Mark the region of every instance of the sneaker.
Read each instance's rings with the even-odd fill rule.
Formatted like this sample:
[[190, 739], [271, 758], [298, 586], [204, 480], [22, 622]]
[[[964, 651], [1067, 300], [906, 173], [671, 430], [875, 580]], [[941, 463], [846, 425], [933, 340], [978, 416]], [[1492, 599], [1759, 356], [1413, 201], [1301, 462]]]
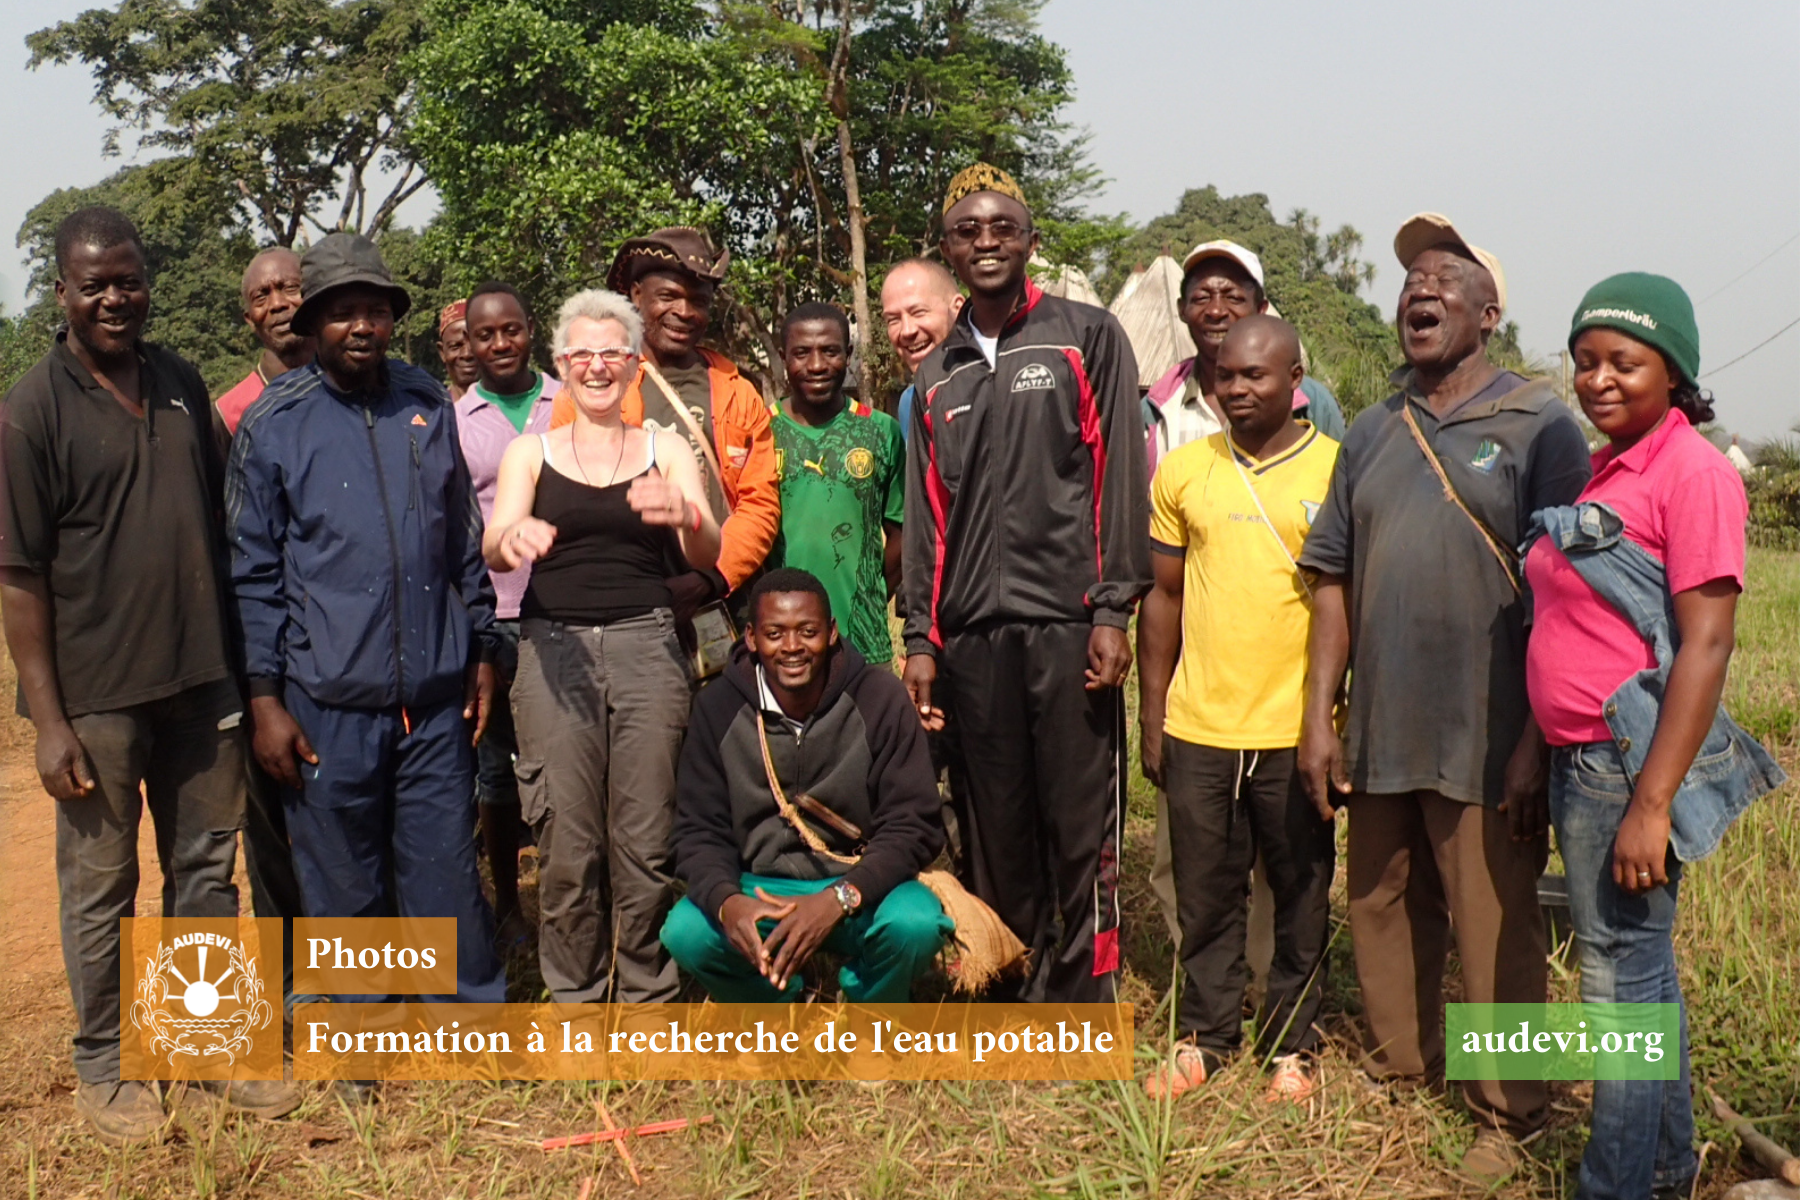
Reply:
[[1307, 1058], [1299, 1053], [1275, 1057], [1273, 1062], [1274, 1070], [1264, 1097], [1265, 1104], [1290, 1103], [1303, 1103], [1311, 1098], [1318, 1089], [1318, 1078]]
[[1147, 1096], [1154, 1100], [1173, 1099], [1206, 1082], [1213, 1064], [1208, 1061], [1211, 1056], [1191, 1042], [1181, 1041], [1174, 1048], [1170, 1061], [1158, 1067], [1146, 1078], [1144, 1086]]
[[303, 1100], [301, 1089], [295, 1083], [281, 1080], [242, 1080], [224, 1081], [211, 1080], [198, 1082], [201, 1089], [221, 1098], [232, 1108], [263, 1119], [273, 1120], [287, 1115], [299, 1107]]
[[1509, 1178], [1520, 1170], [1525, 1155], [1520, 1142], [1505, 1132], [1490, 1128], [1482, 1128], [1477, 1133], [1475, 1141], [1462, 1158], [1460, 1169], [1465, 1176], [1482, 1185], [1491, 1187]]
[[96, 1136], [104, 1143], [117, 1146], [161, 1141], [166, 1119], [159, 1097], [151, 1087], [136, 1081], [117, 1081], [97, 1084], [80, 1084], [75, 1095], [75, 1109], [92, 1124]]

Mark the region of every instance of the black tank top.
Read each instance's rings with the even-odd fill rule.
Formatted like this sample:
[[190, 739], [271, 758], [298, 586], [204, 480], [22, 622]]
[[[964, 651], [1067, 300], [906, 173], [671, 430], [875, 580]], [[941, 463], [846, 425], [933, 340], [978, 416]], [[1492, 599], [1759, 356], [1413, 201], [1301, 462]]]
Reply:
[[[521, 607], [521, 616], [581, 625], [600, 625], [640, 616], [672, 602], [665, 578], [671, 560], [680, 561], [679, 544], [671, 527], [647, 525], [627, 503], [627, 492], [636, 475], [607, 487], [593, 487], [563, 475], [552, 465], [546, 436], [532, 515], [557, 527], [556, 541], [548, 554], [534, 563]], [[642, 474], [655, 467], [655, 439], [652, 433], [646, 465]]]

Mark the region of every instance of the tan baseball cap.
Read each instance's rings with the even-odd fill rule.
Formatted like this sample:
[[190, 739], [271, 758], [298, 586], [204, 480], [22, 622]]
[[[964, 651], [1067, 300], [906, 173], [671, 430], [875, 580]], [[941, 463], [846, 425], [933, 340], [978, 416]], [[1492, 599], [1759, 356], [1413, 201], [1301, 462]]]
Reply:
[[1472, 244], [1457, 231], [1448, 217], [1434, 212], [1422, 212], [1408, 219], [1395, 235], [1394, 248], [1402, 268], [1409, 270], [1414, 260], [1427, 249], [1448, 244], [1458, 247], [1488, 270], [1494, 281], [1498, 303], [1504, 313], [1507, 302], [1507, 288], [1505, 275], [1500, 262], [1493, 254]]
[[1199, 244], [1188, 253], [1181, 264], [1184, 275], [1198, 263], [1208, 258], [1228, 258], [1242, 266], [1260, 287], [1265, 286], [1264, 272], [1259, 257], [1248, 249], [1232, 241], [1220, 239]]

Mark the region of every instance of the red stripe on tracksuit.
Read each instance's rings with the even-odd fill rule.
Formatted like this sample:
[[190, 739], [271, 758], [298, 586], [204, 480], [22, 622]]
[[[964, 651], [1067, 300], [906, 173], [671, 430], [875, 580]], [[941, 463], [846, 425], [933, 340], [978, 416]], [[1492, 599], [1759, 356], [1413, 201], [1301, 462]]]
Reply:
[[1078, 383], [1078, 413], [1081, 437], [1092, 455], [1094, 471], [1093, 486], [1093, 525], [1095, 549], [1096, 581], [1104, 580], [1101, 521], [1103, 485], [1106, 465], [1105, 446], [1102, 438], [1099, 415], [1091, 382], [1084, 367], [1079, 349], [1069, 348], [1062, 351]]

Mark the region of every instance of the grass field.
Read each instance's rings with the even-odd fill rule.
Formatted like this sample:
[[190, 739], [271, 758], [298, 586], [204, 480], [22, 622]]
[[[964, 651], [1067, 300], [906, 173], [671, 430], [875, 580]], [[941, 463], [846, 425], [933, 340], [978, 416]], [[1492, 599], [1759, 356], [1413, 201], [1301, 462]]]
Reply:
[[[1423, 1197], [1477, 1195], [1451, 1169], [1473, 1135], [1457, 1101], [1429, 1091], [1392, 1095], [1367, 1088], [1355, 1066], [1357, 996], [1344, 928], [1332, 945], [1323, 1094], [1309, 1109], [1266, 1109], [1254, 1065], [1236, 1063], [1202, 1093], [1172, 1105], [1149, 1104], [1136, 1084], [1025, 1085], [677, 1084], [422, 1084], [389, 1086], [384, 1102], [362, 1114], [315, 1090], [295, 1117], [275, 1124], [241, 1120], [194, 1096], [180, 1102], [169, 1143], [155, 1148], [108, 1152], [89, 1139], [71, 1112], [67, 996], [48, 994], [36, 1013], [12, 1014], [0, 1037], [0, 1191], [10, 1197], [157, 1197], [534, 1198], [574, 1200], [591, 1177], [598, 1197], [988, 1197], [992, 1196]], [[1691, 1014], [1695, 1080], [1713, 1086], [1776, 1139], [1800, 1148], [1800, 817], [1793, 785], [1753, 807], [1714, 857], [1692, 868], [1684, 881], [1678, 947]], [[1736, 717], [1775, 746], [1791, 772], [1800, 764], [1800, 554], [1755, 552], [1727, 702]], [[1149, 868], [1151, 796], [1141, 779], [1134, 788], [1125, 862], [1128, 936], [1125, 998], [1139, 1005], [1140, 1067], [1164, 1050], [1171, 949], [1143, 882]], [[1548, 1134], [1532, 1146], [1532, 1170], [1495, 1194], [1513, 1197], [1568, 1197], [1585, 1133], [1586, 1095], [1582, 1085], [1554, 1085], [1555, 1114]], [[616, 1154], [607, 1148], [541, 1153], [535, 1139], [596, 1128], [595, 1096], [623, 1123], [711, 1114], [716, 1123], [696, 1132], [635, 1144], [643, 1186], [634, 1186]], [[1710, 1139], [1698, 1195], [1714, 1198], [1741, 1175], [1732, 1144], [1703, 1116], [1700, 1136]], [[1555, 998], [1574, 999], [1576, 980], [1562, 957], [1552, 963]]]

